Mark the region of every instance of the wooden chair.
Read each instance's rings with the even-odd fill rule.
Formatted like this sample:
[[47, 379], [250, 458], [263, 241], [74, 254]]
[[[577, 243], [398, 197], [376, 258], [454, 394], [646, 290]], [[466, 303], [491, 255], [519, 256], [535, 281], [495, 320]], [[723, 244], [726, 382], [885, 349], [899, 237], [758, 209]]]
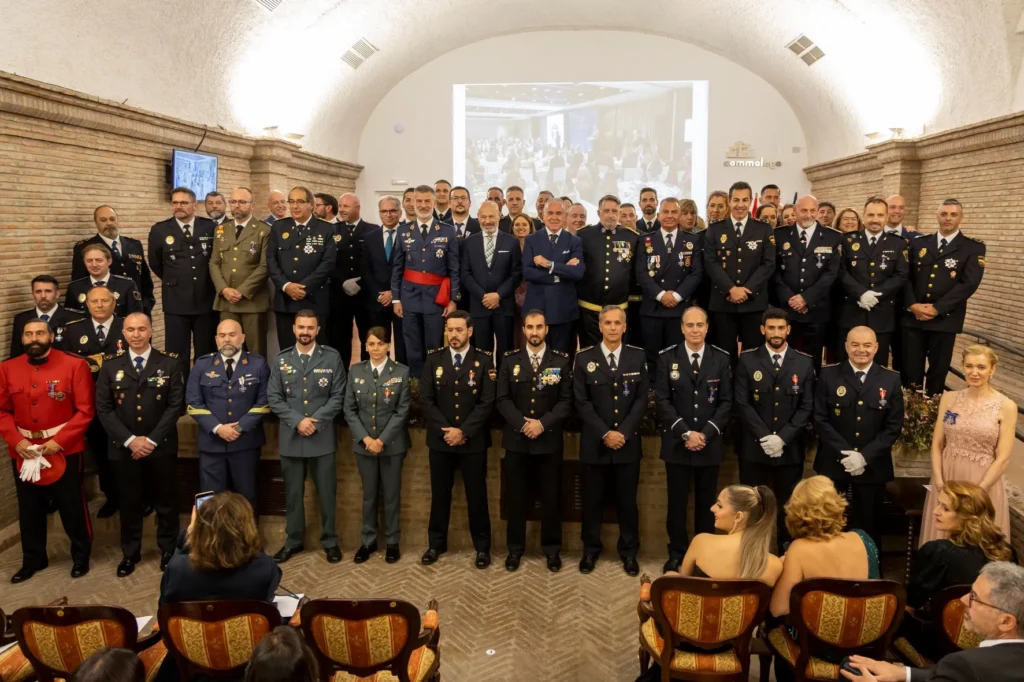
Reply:
[[[932, 597], [925, 608], [933, 617], [928, 621], [917, 616], [911, 611], [907, 612], [905, 621], [912, 620], [920, 622], [923, 639], [932, 644], [932, 651], [939, 658], [951, 653], [977, 647], [980, 643], [980, 638], [972, 631], [965, 626], [964, 619], [966, 608], [959, 599], [970, 591], [971, 585], [964, 584], [947, 587]], [[936, 663], [929, 657], [919, 652], [906, 636], [898, 635], [893, 642], [892, 651], [895, 656], [907, 665], [920, 668], [927, 667]]]
[[639, 653], [641, 674], [647, 671], [652, 658], [660, 664], [662, 682], [672, 679], [703, 681], [746, 681], [749, 675], [751, 638], [756, 625], [761, 622], [768, 607], [771, 590], [766, 584], [755, 580], [721, 580], [676, 576], [663, 576], [652, 582], [646, 575], [641, 578], [641, 597], [638, 607], [639, 622]]
[[165, 645], [177, 663], [180, 679], [184, 682], [198, 676], [216, 679], [241, 677], [258, 643], [276, 627], [282, 624], [280, 613], [274, 604], [256, 600], [218, 600], [205, 602], [182, 602], [161, 604], [158, 610], [158, 623]]
[[21, 650], [31, 664], [34, 673], [40, 682], [52, 682], [56, 678], [65, 679], [71, 676], [83, 661], [97, 651], [108, 648], [125, 648], [136, 652], [144, 664], [147, 682], [154, 679], [167, 653], [157, 632], [139, 640], [136, 618], [128, 610], [114, 606], [78, 606], [55, 605], [21, 608], [13, 614], [14, 630]]
[[790, 667], [797, 682], [810, 680], [845, 681], [839, 674], [839, 663], [844, 656], [856, 654], [883, 661], [903, 615], [906, 599], [904, 587], [897, 582], [885, 580], [848, 580], [819, 578], [800, 582], [792, 589], [789, 620], [796, 629], [796, 640], [785, 626], [777, 625], [768, 632], [768, 643], [779, 660]]
[[383, 599], [358, 600], [316, 599], [305, 604], [301, 610], [301, 626], [305, 639], [314, 651], [320, 666], [321, 680], [337, 682], [435, 682], [440, 681], [439, 627], [436, 601], [432, 599], [424, 616], [422, 632], [419, 610], [408, 602]]

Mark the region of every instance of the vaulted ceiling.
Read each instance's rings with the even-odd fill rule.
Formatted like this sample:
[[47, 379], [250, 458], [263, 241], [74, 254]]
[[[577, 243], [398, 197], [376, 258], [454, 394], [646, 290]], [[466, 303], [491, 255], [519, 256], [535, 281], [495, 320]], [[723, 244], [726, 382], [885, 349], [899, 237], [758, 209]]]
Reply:
[[[356, 157], [360, 132], [380, 98], [416, 68], [458, 47], [496, 35], [543, 30], [610, 29], [659, 35], [694, 44], [735, 62], [770, 83], [789, 102], [804, 127], [811, 161], [820, 161], [863, 150], [866, 133], [902, 127], [907, 135], [942, 130], [1011, 112], [1024, 106], [1018, 86], [1024, 42], [1020, 33], [1023, 0], [631, 0], [353, 0], [97, 0], [87, 3], [64, 0], [38, 0], [8, 5], [1, 12], [0, 69], [173, 116], [260, 136], [273, 125], [282, 133], [298, 133], [309, 150], [366, 164]], [[803, 33], [826, 53], [810, 68], [785, 46]], [[378, 50], [355, 70], [342, 57], [362, 38]], [[623, 59], [629, 59], [628, 44], [623, 43]]]

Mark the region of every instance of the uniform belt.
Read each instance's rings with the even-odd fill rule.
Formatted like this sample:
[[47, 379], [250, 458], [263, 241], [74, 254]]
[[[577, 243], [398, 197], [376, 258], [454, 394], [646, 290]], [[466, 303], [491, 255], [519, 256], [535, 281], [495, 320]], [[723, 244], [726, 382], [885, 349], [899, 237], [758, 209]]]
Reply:
[[450, 278], [437, 274], [418, 271], [406, 268], [403, 274], [403, 279], [412, 283], [429, 286], [439, 286], [438, 292], [434, 299], [434, 303], [440, 306], [445, 307], [451, 302], [451, 294], [450, 290], [451, 286]]
[[38, 431], [31, 431], [18, 427], [17, 430], [24, 436], [30, 439], [37, 440], [47, 438], [51, 438], [57, 434], [68, 422], [65, 422], [57, 426], [49, 429]]
[[[587, 310], [596, 312], [600, 312], [605, 306], [580, 300], [578, 302], [579, 306]], [[609, 305], [613, 305], [624, 310], [628, 308], [628, 302], [629, 301], [615, 304], [607, 304]]]

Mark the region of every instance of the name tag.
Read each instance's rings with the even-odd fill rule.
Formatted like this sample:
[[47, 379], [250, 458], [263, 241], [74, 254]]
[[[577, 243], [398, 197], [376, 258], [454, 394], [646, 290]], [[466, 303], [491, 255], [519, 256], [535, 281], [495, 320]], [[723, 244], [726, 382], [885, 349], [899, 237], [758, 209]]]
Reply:
[[496, 252], [500, 254], [503, 253], [509, 253], [509, 250], [499, 250]]

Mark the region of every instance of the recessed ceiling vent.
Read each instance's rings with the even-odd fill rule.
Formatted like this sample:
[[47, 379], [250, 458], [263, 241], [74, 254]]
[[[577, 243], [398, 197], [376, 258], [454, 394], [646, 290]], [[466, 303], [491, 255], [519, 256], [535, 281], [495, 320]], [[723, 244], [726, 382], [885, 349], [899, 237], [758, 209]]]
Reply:
[[271, 12], [275, 10], [283, 4], [284, 0], [254, 0], [258, 4], [262, 6], [267, 10]]
[[813, 41], [806, 36], [801, 34], [798, 38], [789, 43], [786, 47], [809, 66], [811, 66], [826, 55], [821, 48], [815, 45]]
[[358, 69], [363, 63], [380, 50], [365, 38], [361, 38], [348, 50], [342, 55], [342, 60], [354, 69]]

